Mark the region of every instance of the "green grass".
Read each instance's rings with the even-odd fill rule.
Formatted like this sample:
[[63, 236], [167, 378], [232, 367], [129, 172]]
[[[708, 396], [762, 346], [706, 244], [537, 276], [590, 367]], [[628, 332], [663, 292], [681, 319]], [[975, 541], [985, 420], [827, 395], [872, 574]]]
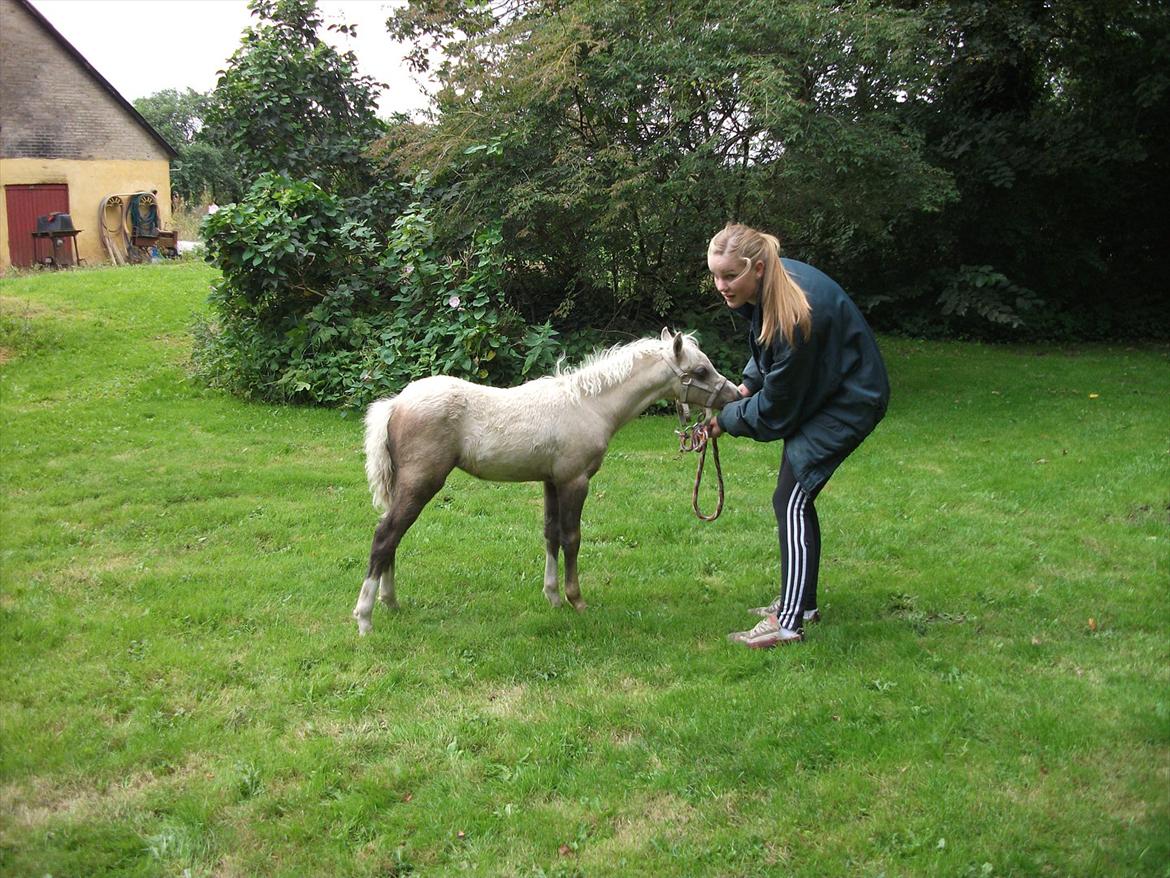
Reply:
[[724, 441], [728, 507], [716, 524], [699, 523], [688, 510], [694, 457], [678, 457], [670, 419], [645, 417], [618, 434], [585, 508], [581, 579], [588, 612], [551, 611], [540, 594], [543, 564], [540, 487], [481, 483], [456, 473], [407, 537], [399, 554], [400, 613], [377, 608], [373, 635], [359, 640], [351, 613], [376, 517], [363, 480], [359, 415], [248, 404], [198, 387], [186, 378], [187, 326], [203, 305], [210, 270], [183, 264], [27, 276], [3, 281], [0, 320], [3, 506], [0, 533], [0, 874], [16, 876], [370, 876], [452, 874], [539, 876], [1061, 876], [1170, 875], [1170, 351], [1163, 348], [1013, 348], [884, 340], [894, 391], [889, 417], [821, 494], [823, 623], [799, 646], [757, 653], [727, 644], [725, 633], [752, 624], [744, 609], [773, 597], [778, 565], [770, 498], [780, 445]]

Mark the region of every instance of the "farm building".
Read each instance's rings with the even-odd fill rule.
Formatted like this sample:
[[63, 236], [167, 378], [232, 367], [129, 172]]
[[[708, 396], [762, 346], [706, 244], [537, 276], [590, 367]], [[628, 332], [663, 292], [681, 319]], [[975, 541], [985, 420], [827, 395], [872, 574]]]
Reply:
[[12, 266], [91, 264], [125, 261], [134, 233], [151, 234], [170, 226], [170, 162], [177, 153], [143, 117], [27, 0], [0, 0], [0, 180], [5, 192], [0, 204], [0, 272]]

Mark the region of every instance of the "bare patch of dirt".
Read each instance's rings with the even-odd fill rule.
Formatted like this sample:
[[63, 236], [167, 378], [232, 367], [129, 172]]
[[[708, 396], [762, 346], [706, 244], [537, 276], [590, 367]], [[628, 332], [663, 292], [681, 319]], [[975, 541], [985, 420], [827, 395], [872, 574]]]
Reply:
[[8, 845], [27, 833], [39, 830], [51, 822], [88, 820], [101, 817], [118, 818], [127, 815], [151, 791], [162, 786], [181, 784], [198, 773], [197, 769], [189, 765], [161, 776], [151, 772], [139, 772], [118, 781], [98, 786], [88, 786], [77, 781], [47, 782], [35, 778], [25, 782], [0, 785], [0, 810], [9, 816], [0, 826], [0, 844]]
[[516, 685], [508, 687], [490, 690], [487, 695], [487, 704], [484, 709], [487, 714], [496, 717], [515, 717], [519, 712], [519, 705], [524, 699], [527, 688], [523, 685]]

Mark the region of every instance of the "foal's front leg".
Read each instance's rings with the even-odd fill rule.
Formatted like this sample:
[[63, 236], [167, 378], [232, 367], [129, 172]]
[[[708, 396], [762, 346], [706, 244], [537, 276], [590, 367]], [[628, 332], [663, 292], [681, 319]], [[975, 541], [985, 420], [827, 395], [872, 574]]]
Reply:
[[564, 556], [565, 574], [565, 595], [574, 608], [581, 612], [587, 606], [580, 596], [577, 566], [577, 558], [581, 540], [580, 522], [583, 506], [588, 492], [589, 476], [583, 475], [573, 480], [557, 486], [560, 542]]
[[558, 499], [556, 486], [547, 480], [544, 484], [544, 532], [546, 547], [546, 562], [543, 593], [550, 604], [554, 608], [562, 606], [562, 599], [559, 592], [558, 573], [558, 556], [560, 549]]

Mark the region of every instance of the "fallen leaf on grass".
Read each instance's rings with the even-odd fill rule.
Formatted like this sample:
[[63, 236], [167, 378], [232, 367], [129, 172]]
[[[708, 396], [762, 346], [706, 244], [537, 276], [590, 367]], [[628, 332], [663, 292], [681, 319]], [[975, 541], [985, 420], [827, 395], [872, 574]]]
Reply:
[[561, 844], [558, 849], [558, 854], [563, 857], [571, 856], [573, 852], [571, 847], [567, 844]]

